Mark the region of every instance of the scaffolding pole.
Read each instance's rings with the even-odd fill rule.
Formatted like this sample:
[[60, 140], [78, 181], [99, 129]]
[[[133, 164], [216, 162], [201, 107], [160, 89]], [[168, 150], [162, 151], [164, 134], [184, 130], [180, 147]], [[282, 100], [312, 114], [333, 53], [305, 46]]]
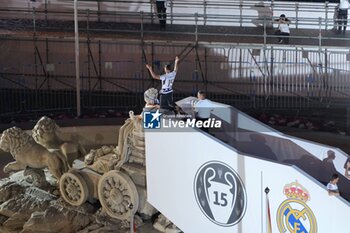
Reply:
[[74, 21], [75, 41], [75, 59], [76, 79], [76, 98], [77, 112], [77, 116], [78, 118], [81, 114], [80, 86], [80, 82], [79, 59], [79, 40], [78, 21], [78, 10], [77, 8], [78, 0], [74, 0]]

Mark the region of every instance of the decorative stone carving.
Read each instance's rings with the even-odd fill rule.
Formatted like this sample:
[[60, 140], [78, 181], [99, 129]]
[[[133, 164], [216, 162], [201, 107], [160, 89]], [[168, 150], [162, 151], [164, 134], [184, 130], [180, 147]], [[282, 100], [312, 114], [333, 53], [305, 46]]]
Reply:
[[172, 224], [171, 223], [163, 214], [160, 214], [156, 220], [153, 225], [154, 228], [161, 232], [165, 232], [165, 229]]
[[170, 233], [178, 233], [183, 232], [178, 228], [168, 219], [162, 214], [160, 214], [156, 220], [153, 225], [154, 228], [161, 232]]
[[66, 170], [66, 166], [65, 165], [66, 161], [63, 155], [59, 153], [55, 152], [51, 152], [39, 144], [34, 141], [32, 137], [19, 128], [13, 127], [4, 131], [1, 137], [0, 142], [0, 148], [6, 152], [10, 152], [13, 157], [16, 161], [7, 164], [3, 169], [6, 174], [12, 171], [24, 170], [27, 166], [33, 168], [48, 168], [52, 175], [58, 180]]
[[[121, 128], [119, 132], [119, 142], [117, 147], [109, 146], [104, 146], [101, 148], [92, 150], [85, 157], [85, 166], [78, 168], [72, 169], [63, 175], [60, 180], [60, 192], [63, 199], [68, 203], [74, 206], [80, 206], [84, 204], [86, 200], [92, 201], [97, 198], [100, 202], [103, 210], [107, 216], [120, 221], [121, 226], [128, 228], [130, 218], [137, 212], [146, 219], [150, 219], [152, 215], [156, 213], [156, 209], [147, 202], [145, 161], [144, 134], [140, 118], [130, 111], [130, 117]], [[142, 223], [141, 218], [138, 218], [138, 225]]]
[[30, 178], [27, 178], [27, 181], [37, 187], [42, 188], [48, 187], [50, 185], [46, 180], [45, 174], [43, 170], [41, 169], [26, 167], [23, 174], [25, 175], [23, 176], [30, 176]]
[[70, 141], [65, 141], [60, 138], [58, 134], [59, 127], [54, 120], [48, 117], [44, 116], [37, 123], [32, 130], [32, 135], [36, 142], [48, 149], [56, 149], [61, 151], [66, 158], [69, 166], [72, 167], [73, 161], [76, 159], [83, 159], [86, 154], [85, 148], [79, 143]]
[[102, 146], [102, 148], [95, 150], [90, 150], [89, 154], [86, 155], [84, 161], [86, 165], [93, 170], [97, 172], [102, 174], [114, 169], [115, 165], [118, 163], [119, 159], [115, 152], [115, 147], [113, 146]]
[[119, 161], [116, 167], [120, 167], [125, 163], [128, 161], [130, 154], [130, 148], [131, 142], [129, 138], [130, 135], [134, 127], [134, 114], [131, 110], [129, 113], [130, 118], [127, 119], [124, 124], [119, 130], [118, 145], [116, 149], [116, 153], [119, 158]]
[[[31, 177], [31, 185], [21, 172], [11, 175], [10, 180], [0, 182], [0, 232], [43, 233], [67, 232], [92, 233], [125, 233], [130, 226], [130, 219], [134, 217], [134, 224], [142, 229], [143, 220], [148, 220], [158, 211], [147, 202], [145, 155], [145, 141], [141, 118], [130, 111], [129, 117], [120, 129], [119, 134], [118, 146], [104, 146], [99, 149], [92, 150], [85, 157], [84, 163], [76, 161], [73, 168], [67, 171], [67, 166], [63, 166], [68, 158], [71, 167], [74, 159], [84, 154], [80, 144], [72, 142], [64, 142], [58, 135], [58, 127], [54, 121], [46, 117], [41, 118], [33, 130], [33, 138], [18, 128], [11, 128], [4, 132], [1, 138], [0, 148], [11, 153], [16, 160], [5, 167], [5, 171], [9, 171], [27, 168], [24, 174]], [[177, 233], [182, 232], [161, 214], [154, 226], [157, 230], [168, 233]], [[53, 180], [41, 169], [47, 166], [49, 170], [59, 181], [59, 191], [61, 195], [52, 195], [50, 188]], [[102, 207], [97, 211], [91, 203], [95, 203], [98, 198]], [[157, 232], [151, 229], [151, 224], [146, 222], [145, 232]], [[43, 147], [57, 150], [57, 152], [50, 152]], [[51, 159], [55, 161], [56, 167], [52, 165]], [[14, 183], [14, 177], [18, 177]]]
[[100, 202], [103, 208], [109, 216], [122, 220], [130, 219], [131, 214], [135, 213], [139, 206], [139, 198], [137, 190], [135, 185], [131, 179], [125, 174], [116, 170], [112, 170], [101, 177], [98, 186], [98, 194]]
[[91, 165], [95, 162], [98, 161], [99, 158], [103, 156], [111, 153], [115, 154], [115, 147], [113, 146], [102, 146], [101, 148], [94, 150], [94, 149], [89, 152], [85, 157], [84, 161], [86, 164], [87, 165]]
[[125, 121], [124, 125], [120, 128], [118, 141], [118, 145], [116, 151], [117, 156], [119, 157], [119, 161], [115, 168], [120, 167], [127, 162], [134, 162], [145, 166], [145, 152], [144, 133], [141, 122], [139, 116], [134, 115], [134, 111], [129, 111], [129, 118]]
[[93, 164], [89, 166], [88, 167], [101, 174], [103, 174], [113, 169], [118, 161], [117, 156], [114, 154], [108, 154], [101, 157]]
[[66, 173], [61, 177], [59, 185], [61, 194], [64, 200], [68, 202], [70, 204], [74, 206], [79, 206], [86, 202], [86, 201], [89, 196], [89, 191], [86, 183], [82, 176], [81, 176], [77, 170], [70, 170], [72, 171]]

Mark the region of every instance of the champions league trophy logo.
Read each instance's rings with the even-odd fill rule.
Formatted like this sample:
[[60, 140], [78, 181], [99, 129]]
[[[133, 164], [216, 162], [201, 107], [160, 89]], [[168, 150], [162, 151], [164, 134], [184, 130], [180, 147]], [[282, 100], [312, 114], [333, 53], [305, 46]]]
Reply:
[[221, 162], [216, 161], [212, 161], [203, 165], [198, 171], [195, 178], [194, 186], [195, 196], [198, 204], [205, 216], [215, 223], [222, 226], [232, 226], [238, 223], [242, 218], [246, 209], [246, 192], [243, 184], [237, 173], [227, 165]]
[[219, 170], [220, 174], [216, 174], [216, 171], [210, 167], [205, 170], [204, 174], [204, 178], [208, 180], [208, 182], [204, 182], [204, 189], [209, 206], [213, 214], [216, 221], [223, 223], [227, 223], [235, 205], [236, 198], [237, 194], [236, 181], [232, 174], [233, 173], [225, 173], [223, 177], [226, 184], [214, 181], [213, 179], [218, 175], [221, 176], [223, 175], [221, 170]]

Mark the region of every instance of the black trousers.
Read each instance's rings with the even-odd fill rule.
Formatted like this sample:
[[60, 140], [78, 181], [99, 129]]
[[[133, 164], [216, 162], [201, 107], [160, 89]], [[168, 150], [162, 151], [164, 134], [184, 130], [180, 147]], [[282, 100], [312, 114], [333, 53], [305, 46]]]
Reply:
[[338, 12], [338, 23], [339, 27], [338, 25], [338, 30], [342, 30], [342, 26], [345, 32], [346, 29], [347, 23], [348, 14], [348, 10], [346, 9], [339, 9]]
[[163, 94], [161, 92], [160, 97], [160, 108], [165, 109], [173, 110], [174, 109], [173, 98], [173, 92], [169, 92], [171, 93]]
[[278, 30], [278, 32], [277, 30], [275, 34], [278, 35], [279, 35], [278, 40], [283, 42], [285, 44], [289, 44], [289, 38], [290, 34], [289, 33], [285, 33]]
[[[203, 122], [209, 119], [210, 118], [204, 118], [196, 117], [197, 122], [200, 122], [198, 121]], [[198, 128], [202, 130], [205, 132], [209, 133], [209, 128], [203, 127]]]
[[160, 24], [160, 26], [161, 28], [165, 28], [166, 24], [166, 12], [165, 1], [156, 1], [156, 4], [158, 16]]

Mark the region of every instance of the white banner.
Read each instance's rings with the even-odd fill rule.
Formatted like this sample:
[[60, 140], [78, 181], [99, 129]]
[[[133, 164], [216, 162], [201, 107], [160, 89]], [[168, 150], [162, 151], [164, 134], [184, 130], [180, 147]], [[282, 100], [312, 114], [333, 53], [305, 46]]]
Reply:
[[269, 196], [272, 226], [272, 232], [306, 232], [310, 233], [323, 232], [347, 232], [347, 214], [350, 205], [342, 199], [337, 197], [329, 196], [325, 188], [311, 178], [305, 175], [296, 168], [251, 157], [239, 155], [232, 148], [228, 147], [217, 141], [212, 137], [193, 130], [193, 132], [159, 132], [155, 130], [146, 132], [147, 182], [148, 186], [148, 201], [186, 233], [202, 233], [267, 232], [267, 215], [265, 189], [270, 188]]

